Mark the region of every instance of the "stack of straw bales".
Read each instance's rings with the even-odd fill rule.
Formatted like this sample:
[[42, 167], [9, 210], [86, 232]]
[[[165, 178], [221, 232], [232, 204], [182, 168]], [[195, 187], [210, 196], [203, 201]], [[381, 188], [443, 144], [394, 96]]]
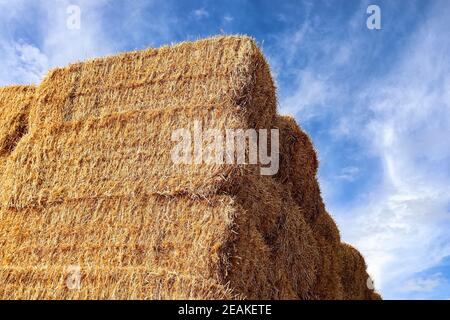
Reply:
[[[136, 52], [79, 63], [52, 71], [36, 89], [29, 87], [6, 88], [0, 91], [0, 162], [2, 179], [0, 185], [0, 299], [224, 299], [237, 298], [260, 299], [371, 299], [380, 297], [366, 286], [367, 276], [364, 260], [356, 250], [342, 243], [336, 225], [325, 209], [316, 178], [318, 163], [312, 143], [292, 118], [277, 116], [276, 111], [276, 92], [267, 63], [252, 39], [245, 37], [217, 37], [211, 39]], [[276, 176], [261, 176], [257, 165], [202, 164], [178, 165], [171, 161], [171, 133], [177, 128], [191, 128], [193, 120], [200, 120], [205, 128], [280, 128], [280, 170]], [[73, 265], [80, 267], [80, 287], [70, 288], [66, 283]]]

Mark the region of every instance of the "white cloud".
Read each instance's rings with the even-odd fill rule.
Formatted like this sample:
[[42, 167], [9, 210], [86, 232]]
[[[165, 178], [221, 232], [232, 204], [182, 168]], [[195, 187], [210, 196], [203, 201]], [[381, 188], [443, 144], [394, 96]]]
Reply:
[[400, 290], [404, 292], [412, 293], [415, 292], [431, 292], [434, 290], [445, 281], [441, 274], [435, 274], [428, 277], [420, 277], [411, 279], [406, 281]]
[[284, 64], [291, 64], [299, 50], [305, 50], [306, 45], [312, 45], [307, 40], [314, 31], [314, 29], [311, 25], [310, 20], [306, 19], [299, 28], [297, 28], [294, 32], [290, 32], [286, 34], [280, 38], [279, 45], [283, 49], [283, 54], [282, 58]]
[[315, 116], [319, 113], [324, 113], [320, 108], [326, 107], [332, 99], [334, 95], [334, 89], [328, 80], [317, 75], [309, 71], [299, 71], [296, 80], [296, 89], [294, 90], [292, 95], [286, 97], [281, 100], [280, 113], [285, 114], [298, 115], [304, 122]]
[[343, 168], [337, 177], [339, 179], [347, 181], [353, 181], [358, 175], [360, 171], [361, 170], [357, 167], [349, 166], [351, 167], [347, 167]]
[[43, 33], [33, 39], [37, 43], [29, 43], [22, 39], [15, 39], [11, 37], [11, 29], [0, 29], [0, 60], [3, 61], [0, 73], [0, 85], [34, 83], [38, 83], [49, 68], [59, 66], [97, 56], [106, 54], [112, 51], [108, 38], [103, 31], [101, 23], [101, 10], [106, 1], [98, 1], [94, 2], [85, 0], [77, 2], [81, 9], [81, 28], [77, 30], [70, 30], [67, 26], [68, 14], [66, 10], [72, 3], [64, 0], [53, 2], [38, 2], [31, 5], [25, 1], [6, 1], [0, 3], [0, 18], [4, 23], [11, 24], [13, 28], [25, 28], [25, 25], [15, 25], [19, 19], [30, 16], [30, 11], [39, 10], [42, 14], [34, 17], [33, 28]]
[[48, 59], [40, 50], [40, 49], [26, 43], [11, 41], [7, 41], [0, 39], [0, 44], [2, 48], [0, 50], [0, 58], [3, 62], [2, 68], [0, 70], [0, 86], [16, 83], [37, 83], [41, 80], [42, 76], [48, 69]]
[[194, 10], [194, 12], [193, 12], [196, 17], [200, 19], [202, 18], [206, 18], [209, 17], [209, 12], [204, 9], [205, 8], [201, 8]]
[[25, 74], [24, 78], [28, 78], [32, 82], [39, 82], [41, 77], [43, 73], [47, 71], [48, 67], [48, 60], [46, 56], [40, 50], [40, 49], [28, 44], [24, 43], [15, 43], [14, 48], [19, 62], [16, 69], [16, 72]]
[[230, 23], [234, 21], [234, 17], [231, 17], [233, 16], [227, 14], [227, 15], [224, 16], [224, 20], [226, 23]]

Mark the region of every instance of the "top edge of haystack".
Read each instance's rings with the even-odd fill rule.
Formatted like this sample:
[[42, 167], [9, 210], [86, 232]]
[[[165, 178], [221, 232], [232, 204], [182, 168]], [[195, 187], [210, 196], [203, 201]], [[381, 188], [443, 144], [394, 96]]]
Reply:
[[84, 120], [90, 118], [99, 118], [117, 113], [153, 110], [189, 109], [198, 112], [211, 105], [221, 110], [236, 110], [239, 115], [248, 119], [249, 126], [269, 125], [276, 111], [276, 90], [267, 61], [254, 39], [247, 36], [216, 36], [210, 38], [136, 51], [98, 58], [76, 63], [50, 71], [39, 86], [36, 107], [31, 113], [32, 128], [45, 124], [56, 125], [70, 121]]
[[20, 92], [26, 93], [30, 91], [34, 91], [36, 88], [36, 86], [34, 85], [10, 85], [6, 86], [0, 87], [0, 94], [5, 94]]
[[84, 60], [71, 63], [65, 66], [51, 68], [44, 78], [44, 81], [52, 76], [55, 72], [68, 71], [66, 70], [76, 69], [84, 65], [89, 64], [94, 66], [119, 61], [124, 61], [136, 58], [136, 56], [150, 56], [176, 50], [190, 49], [193, 50], [201, 48], [210, 44], [218, 43], [222, 42], [223, 46], [231, 46], [237, 43], [243, 43], [247, 44], [248, 51], [252, 51], [263, 59], [267, 63], [265, 58], [255, 38], [245, 35], [218, 35], [196, 40], [184, 41], [168, 44], [153, 48], [151, 47], [144, 49], [115, 53], [99, 57], [91, 58]]
[[33, 96], [35, 92], [36, 86], [32, 85], [10, 85], [12, 86], [0, 87], [0, 106], [5, 104], [7, 105], [11, 104], [26, 103], [26, 101], [20, 100], [27, 97], [29, 98]]

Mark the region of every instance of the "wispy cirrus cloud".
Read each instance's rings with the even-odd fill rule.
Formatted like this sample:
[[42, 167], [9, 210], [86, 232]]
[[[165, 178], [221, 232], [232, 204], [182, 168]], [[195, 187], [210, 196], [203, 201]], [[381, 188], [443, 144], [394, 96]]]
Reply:
[[209, 16], [209, 12], [204, 8], [200, 8], [193, 11], [194, 16], [200, 19], [204, 18], [208, 18]]
[[434, 274], [428, 277], [419, 277], [406, 281], [402, 287], [401, 290], [408, 293], [415, 292], [431, 292], [437, 288], [441, 283], [445, 281], [441, 274]]
[[[391, 71], [385, 76], [370, 83], [360, 95], [359, 111], [368, 110], [371, 114], [370, 120], [362, 127], [355, 127], [367, 145], [366, 151], [377, 157], [381, 163], [381, 183], [360, 197], [360, 201], [351, 207], [335, 208], [347, 239], [358, 246], [367, 257], [369, 269], [387, 297], [396, 297], [399, 291], [407, 298], [407, 290], [401, 287], [403, 283], [417, 284], [426, 283], [414, 278], [416, 274], [439, 264], [450, 252], [450, 237], [448, 233], [450, 222], [450, 141], [442, 137], [450, 137], [450, 101], [448, 91], [450, 84], [450, 61], [447, 56], [450, 51], [450, 40], [441, 30], [445, 27], [450, 8], [445, 2], [439, 2], [430, 12], [426, 21], [406, 44]], [[429, 291], [435, 287], [428, 286]]]
[[312, 117], [319, 115], [323, 113], [321, 109], [326, 108], [331, 105], [333, 98], [336, 94], [334, 87], [327, 78], [323, 78], [319, 75], [317, 75], [310, 71], [298, 71], [298, 74], [294, 81], [296, 86], [291, 96], [281, 97], [280, 108], [280, 113], [295, 115], [299, 117], [304, 121], [308, 121]]

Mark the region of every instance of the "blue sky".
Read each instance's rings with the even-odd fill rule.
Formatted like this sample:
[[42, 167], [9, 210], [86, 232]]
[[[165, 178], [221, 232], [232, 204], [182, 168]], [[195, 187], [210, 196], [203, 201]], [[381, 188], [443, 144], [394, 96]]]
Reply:
[[[0, 85], [39, 82], [48, 69], [91, 57], [131, 50], [157, 46], [219, 34], [246, 34], [255, 37], [269, 60], [278, 86], [280, 112], [294, 115], [302, 127], [312, 136], [320, 158], [320, 182], [327, 207], [338, 223], [344, 240], [357, 246], [365, 257], [376, 286], [386, 299], [450, 299], [450, 36], [449, 32], [450, 2], [445, 0], [358, 1], [354, 0], [294, 1], [172, 1], [104, 1], [80, 0], [42, 1], [0, 0]], [[366, 26], [368, 4], [377, 4], [381, 9], [381, 30], [369, 30]], [[80, 30], [71, 30], [66, 27], [68, 5], [78, 5], [81, 10]]]

